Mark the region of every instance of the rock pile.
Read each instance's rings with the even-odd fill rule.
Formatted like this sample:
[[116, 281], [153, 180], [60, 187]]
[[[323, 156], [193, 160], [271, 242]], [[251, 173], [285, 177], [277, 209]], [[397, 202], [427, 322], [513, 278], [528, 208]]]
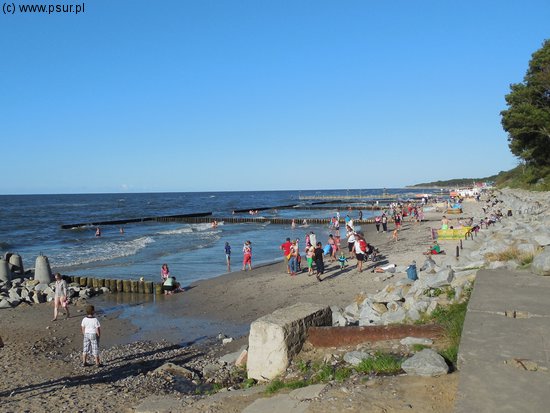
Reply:
[[[0, 281], [0, 309], [16, 307], [21, 303], [36, 304], [48, 302], [53, 300], [55, 292], [55, 282], [51, 283], [42, 283], [34, 279], [16, 278], [9, 281]], [[68, 298], [71, 303], [81, 299], [85, 300], [96, 295], [110, 292], [107, 287], [95, 288], [82, 287], [75, 283], [68, 284]]]
[[516, 269], [532, 260], [532, 270], [539, 275], [550, 275], [550, 248], [546, 249], [550, 242], [550, 211], [544, 206], [548, 204], [548, 195], [526, 192], [520, 198], [517, 191], [502, 190], [491, 196], [489, 206], [512, 210], [512, 216], [501, 218], [498, 222], [479, 232], [477, 236], [470, 240], [464, 240], [459, 258], [449, 255], [436, 257], [438, 263], [430, 256], [426, 258], [418, 274], [418, 280], [412, 281], [405, 277], [405, 267], [397, 266], [395, 274], [383, 274], [384, 280], [394, 277], [399, 280], [389, 284], [382, 290], [375, 294], [363, 294], [364, 298], [352, 303], [345, 308], [331, 307], [333, 315], [333, 326], [357, 325], [361, 326], [393, 324], [419, 320], [423, 314], [430, 314], [439, 306], [464, 299], [464, 291], [470, 288], [480, 268], [505, 268]]

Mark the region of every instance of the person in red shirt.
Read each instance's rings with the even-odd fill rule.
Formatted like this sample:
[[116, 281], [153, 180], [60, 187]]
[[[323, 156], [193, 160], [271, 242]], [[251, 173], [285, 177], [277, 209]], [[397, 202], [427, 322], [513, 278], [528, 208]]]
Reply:
[[291, 247], [292, 245], [290, 241], [290, 238], [287, 238], [285, 243], [281, 244], [280, 248], [283, 252], [286, 269], [288, 274], [290, 274], [291, 273], [289, 264], [289, 260], [291, 251]]

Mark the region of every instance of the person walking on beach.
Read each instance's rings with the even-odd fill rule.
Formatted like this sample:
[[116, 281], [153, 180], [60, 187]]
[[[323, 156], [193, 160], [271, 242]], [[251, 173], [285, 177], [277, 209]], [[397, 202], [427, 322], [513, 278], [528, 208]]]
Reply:
[[375, 219], [375, 224], [377, 232], [378, 233], [380, 232], [381, 216], [376, 216]]
[[167, 280], [169, 278], [170, 274], [168, 266], [166, 263], [163, 263], [161, 269], [161, 281], [163, 282]]
[[82, 364], [84, 368], [87, 364], [87, 357], [89, 354], [95, 358], [95, 363], [97, 367], [101, 366], [99, 355], [99, 341], [101, 332], [100, 331], [100, 324], [98, 320], [95, 316], [95, 309], [93, 305], [88, 305], [86, 308], [86, 317], [84, 317], [81, 323], [81, 330], [84, 337], [83, 339], [83, 343]]
[[298, 256], [298, 247], [296, 241], [292, 241], [291, 243], [290, 254], [289, 264], [290, 270], [290, 274], [291, 276], [295, 276], [298, 270], [298, 264], [297, 260]]
[[291, 247], [292, 245], [290, 241], [290, 238], [286, 238], [286, 241], [282, 244], [281, 244], [280, 248], [283, 252], [284, 260], [286, 268], [287, 274], [291, 273], [289, 262], [291, 254]]
[[336, 261], [336, 255], [338, 248], [337, 244], [332, 234], [329, 234], [328, 244], [329, 244], [331, 249], [330, 254], [331, 258], [330, 261], [332, 262]]
[[55, 273], [55, 282], [54, 305], [54, 317], [52, 321], [57, 321], [58, 312], [60, 307], [64, 308], [66, 312], [66, 318], [69, 318], [70, 314], [69, 313], [67, 297], [67, 286], [66, 281], [62, 279], [61, 273]]
[[387, 217], [385, 213], [383, 213], [381, 219], [382, 229], [384, 233], [386, 233], [388, 232], [387, 225]]
[[225, 244], [225, 251], [227, 267], [227, 272], [229, 272], [231, 271], [230, 267], [231, 253], [231, 248], [229, 243], [227, 241]]
[[306, 257], [308, 268], [308, 276], [314, 275], [313, 274], [313, 264], [315, 252], [315, 248], [308, 241], [306, 248]]
[[248, 239], [244, 244], [243, 249], [243, 266], [242, 271], [246, 271], [246, 265], [250, 266], [249, 267], [249, 270], [252, 270], [252, 260], [251, 262], [252, 256], [252, 252], [251, 243]]
[[324, 263], [323, 259], [324, 253], [321, 242], [317, 242], [316, 247], [314, 251], [314, 259], [316, 266], [316, 277], [318, 281], [322, 281], [320, 277], [324, 272]]

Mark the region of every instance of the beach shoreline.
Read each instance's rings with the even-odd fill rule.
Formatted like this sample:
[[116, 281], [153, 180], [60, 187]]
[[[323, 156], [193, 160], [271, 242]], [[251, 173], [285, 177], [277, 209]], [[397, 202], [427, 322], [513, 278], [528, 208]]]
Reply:
[[[57, 406], [68, 400], [75, 406], [82, 406], [75, 399], [89, 397], [96, 390], [115, 392], [115, 397], [95, 407], [96, 411], [129, 410], [147, 395], [160, 392], [145, 386], [119, 394], [120, 382], [134, 383], [143, 374], [149, 374], [140, 367], [154, 353], [158, 362], [193, 358], [197, 354], [220, 354], [238, 350], [245, 344], [249, 326], [252, 321], [275, 310], [301, 302], [344, 307], [351, 303], [357, 296], [380, 291], [387, 285], [406, 278], [406, 273], [399, 272], [389, 280], [371, 272], [375, 264], [390, 263], [403, 267], [415, 260], [418, 264], [425, 258], [423, 254], [431, 243], [431, 229], [439, 227], [440, 212], [426, 213], [427, 221], [419, 223], [405, 221], [398, 242], [391, 240], [391, 234], [376, 233], [373, 224], [362, 228], [368, 240], [380, 250], [384, 260], [374, 264], [369, 262], [362, 273], [357, 272], [354, 260], [343, 270], [326, 258], [327, 270], [320, 281], [304, 272], [295, 277], [288, 276], [282, 260], [254, 267], [252, 271], [236, 271], [191, 283], [184, 292], [166, 296], [156, 296], [153, 302], [134, 296], [126, 299], [120, 294], [108, 294], [92, 299], [99, 311], [103, 331], [101, 344], [106, 366], [99, 371], [83, 370], [77, 365], [81, 349], [80, 322], [83, 315], [83, 305], [71, 306], [72, 317], [50, 323], [52, 304], [27, 305], [1, 311], [3, 329], [0, 334], [6, 346], [0, 350], [0, 359], [10, 379], [0, 386], [0, 396], [5, 397], [10, 395], [8, 407], [14, 411], [30, 402], [40, 412], [43, 401], [36, 399], [47, 382], [55, 381], [46, 402], [46, 406]], [[83, 377], [93, 378], [93, 386], [71, 386], [71, 391], [62, 390], [66, 384]], [[467, 202], [464, 216], [480, 216], [481, 203]], [[224, 347], [215, 337], [216, 333], [235, 338], [234, 342]], [[20, 368], [28, 363], [32, 359], [33, 374]], [[131, 348], [136, 345], [144, 350], [140, 354], [131, 355]], [[451, 251], [456, 242], [441, 243]], [[450, 386], [448, 399], [452, 400], [453, 386]], [[240, 268], [241, 263], [234, 259], [234, 268]], [[449, 259], [449, 254], [435, 259]], [[144, 341], [150, 344], [137, 344]]]

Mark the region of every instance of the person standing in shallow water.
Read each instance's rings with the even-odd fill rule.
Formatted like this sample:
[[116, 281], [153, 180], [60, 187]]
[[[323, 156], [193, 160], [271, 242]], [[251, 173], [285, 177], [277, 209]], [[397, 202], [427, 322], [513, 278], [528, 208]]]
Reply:
[[231, 248], [229, 243], [227, 241], [225, 244], [225, 251], [227, 267], [227, 272], [229, 272], [231, 271], [230, 267], [231, 255]]
[[252, 260], [251, 262], [252, 256], [251, 241], [247, 240], [244, 245], [243, 248], [243, 266], [242, 270], [245, 271], [247, 265], [249, 266], [249, 270], [252, 270]]

